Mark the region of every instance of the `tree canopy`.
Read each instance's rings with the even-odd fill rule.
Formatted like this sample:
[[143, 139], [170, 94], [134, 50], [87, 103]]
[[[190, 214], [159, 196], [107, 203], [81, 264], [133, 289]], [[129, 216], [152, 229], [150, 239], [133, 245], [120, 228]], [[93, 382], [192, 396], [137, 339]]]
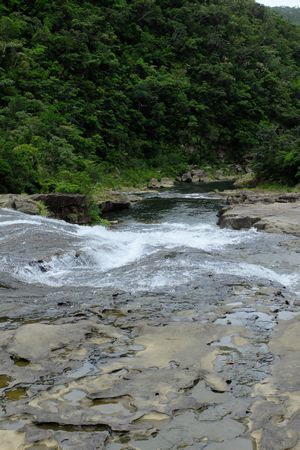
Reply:
[[290, 183], [300, 182], [299, 115], [299, 58], [300, 52], [299, 29], [252, 0], [7, 0], [0, 4], [0, 190], [4, 192], [31, 192], [59, 190], [84, 191], [102, 179], [109, 172], [152, 167], [176, 171], [188, 164], [217, 163], [221, 160], [241, 162], [250, 155], [260, 176]]
[[291, 22], [297, 25], [300, 25], [300, 8], [298, 7], [291, 7], [285, 6], [281, 6], [279, 7], [273, 7], [272, 10], [279, 14]]

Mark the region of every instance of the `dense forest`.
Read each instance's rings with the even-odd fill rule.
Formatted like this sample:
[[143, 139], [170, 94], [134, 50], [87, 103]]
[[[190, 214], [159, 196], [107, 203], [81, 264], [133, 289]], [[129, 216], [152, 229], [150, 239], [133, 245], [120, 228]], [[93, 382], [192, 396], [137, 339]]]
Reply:
[[70, 191], [84, 192], [115, 177], [127, 177], [132, 183], [154, 170], [175, 175], [189, 164], [202, 165], [207, 164], [216, 165], [251, 160], [260, 178], [293, 184], [300, 182], [299, 91], [299, 62], [300, 50], [299, 29], [252, 0], [2, 0], [0, 8], [0, 192]]
[[272, 10], [279, 14], [291, 22], [297, 25], [300, 25], [300, 8], [298, 7], [294, 7], [283, 6], [279, 7], [273, 7]]

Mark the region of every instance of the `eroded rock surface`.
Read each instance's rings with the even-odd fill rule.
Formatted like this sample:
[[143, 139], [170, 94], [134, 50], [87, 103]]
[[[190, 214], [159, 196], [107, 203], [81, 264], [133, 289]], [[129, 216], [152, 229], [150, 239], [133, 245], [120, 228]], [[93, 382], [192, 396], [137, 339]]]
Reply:
[[[177, 449], [185, 447], [199, 449], [253, 449], [254, 441], [260, 450], [295, 448], [299, 441], [299, 351], [299, 308], [293, 305], [294, 298], [278, 288], [247, 283], [234, 283], [230, 286], [219, 278], [211, 281], [218, 284], [219, 300], [198, 303], [208, 287], [199, 288], [185, 296], [181, 290], [175, 295], [113, 293], [100, 289], [88, 292], [80, 287], [76, 294], [63, 289], [28, 288], [29, 297], [21, 286], [2, 276], [0, 350], [2, 384], [0, 386], [2, 397], [0, 419], [2, 438], [8, 449], [42, 448], [65, 449]], [[20, 298], [20, 309], [6, 309], [10, 298]], [[274, 334], [278, 321], [280, 330]], [[84, 303], [78, 303], [78, 298], [84, 298]], [[287, 377], [285, 367], [291, 368]]]

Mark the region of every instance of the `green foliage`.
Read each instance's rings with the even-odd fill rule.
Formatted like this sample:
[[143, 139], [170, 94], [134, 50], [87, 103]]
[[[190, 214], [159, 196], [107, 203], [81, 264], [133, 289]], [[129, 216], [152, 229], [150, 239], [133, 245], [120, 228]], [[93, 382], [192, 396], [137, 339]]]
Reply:
[[282, 6], [278, 7], [273, 7], [272, 10], [274, 11], [296, 25], [300, 25], [300, 8], [298, 7], [291, 7], [285, 6]]
[[36, 201], [36, 202], [38, 206], [39, 211], [39, 215], [46, 217], [50, 216], [49, 215], [49, 211], [47, 207], [44, 202], [40, 201]]
[[91, 223], [94, 225], [101, 225], [106, 227], [110, 226], [110, 221], [101, 217], [100, 213], [99, 208], [93, 201], [91, 201], [89, 207], [89, 212], [91, 219]]
[[37, 192], [40, 186], [39, 183], [39, 179], [38, 160], [37, 155], [38, 151], [33, 145], [27, 144], [22, 144], [13, 148], [11, 153], [12, 167], [13, 169], [12, 174], [14, 178], [15, 192], [27, 192], [32, 193]]
[[49, 191], [90, 193], [101, 186], [140, 185], [153, 176], [175, 175], [190, 164], [213, 165], [229, 162], [243, 162], [245, 156], [254, 158], [259, 175], [293, 183], [299, 181], [299, 141], [297, 127], [299, 120], [299, 30], [253, 0], [120, 0], [116, 1], [64, 0], [58, 2], [14, 0], [0, 4], [0, 191], [25, 192]]
[[278, 128], [271, 124], [262, 123], [260, 131], [260, 145], [258, 145], [255, 163], [256, 170], [259, 176], [263, 179], [268, 179], [274, 181], [278, 181], [284, 184], [293, 185], [297, 184], [300, 180], [300, 127], [295, 127], [294, 129], [284, 130]]

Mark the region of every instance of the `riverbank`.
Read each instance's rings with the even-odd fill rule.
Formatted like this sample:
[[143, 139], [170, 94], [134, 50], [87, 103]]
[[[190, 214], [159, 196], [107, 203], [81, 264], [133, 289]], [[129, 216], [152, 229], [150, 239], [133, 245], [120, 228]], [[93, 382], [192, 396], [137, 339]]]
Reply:
[[[83, 224], [98, 223], [109, 224], [100, 218], [101, 216], [130, 208], [134, 204], [142, 201], [144, 197], [152, 193], [157, 193], [157, 195], [165, 189], [173, 189], [176, 183], [170, 178], [162, 178], [161, 180], [151, 179], [147, 186], [140, 189], [126, 188], [116, 191], [106, 190], [91, 197], [78, 194], [40, 194], [32, 195], [4, 194], [0, 195], [0, 207], [9, 208], [28, 214], [42, 215], [63, 220], [72, 223]], [[221, 209], [218, 214], [218, 224], [222, 227], [230, 227], [234, 229], [247, 229], [252, 227], [269, 232], [281, 232], [300, 236], [300, 193], [295, 190], [288, 191], [282, 190], [257, 189], [234, 189], [216, 193], [229, 205]], [[177, 183], [178, 186], [211, 186], [209, 182], [186, 182]], [[232, 178], [225, 175], [222, 180], [226, 182], [232, 182]], [[220, 183], [220, 180], [215, 180], [215, 183]]]

